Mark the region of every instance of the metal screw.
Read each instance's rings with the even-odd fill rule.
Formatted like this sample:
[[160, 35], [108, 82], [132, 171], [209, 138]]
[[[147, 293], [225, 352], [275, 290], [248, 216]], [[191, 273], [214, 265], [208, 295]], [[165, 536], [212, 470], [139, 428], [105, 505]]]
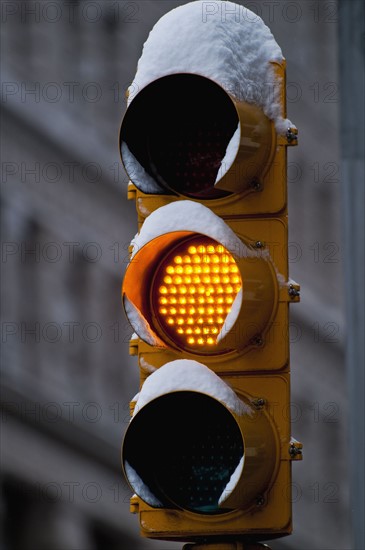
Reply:
[[258, 410], [263, 408], [264, 407], [266, 402], [264, 398], [259, 397], [259, 398], [254, 399], [252, 402], [253, 406]]
[[290, 285], [288, 291], [289, 295], [292, 297], [296, 297], [300, 296], [300, 291], [297, 289], [292, 285]]
[[257, 346], [262, 346], [263, 344], [263, 340], [261, 336], [259, 335], [255, 336], [252, 340], [252, 343]]
[[256, 241], [255, 246], [254, 244], [255, 248], [260, 249], [264, 247], [264, 243], [261, 241]]
[[260, 182], [256, 179], [255, 179], [253, 180], [252, 180], [250, 185], [252, 189], [256, 190], [254, 191], [258, 191], [262, 190], [262, 186]]
[[259, 496], [258, 498], [257, 496], [256, 502], [256, 506], [260, 506], [260, 507], [264, 505], [265, 504], [265, 500], [263, 496]]
[[297, 131], [292, 128], [288, 128], [287, 132], [286, 133], [286, 137], [288, 142], [290, 143], [294, 141], [297, 141], [298, 139], [297, 133], [294, 133]]
[[289, 447], [289, 452], [290, 456], [295, 457], [302, 454], [302, 450], [299, 448], [293, 443], [291, 443]]

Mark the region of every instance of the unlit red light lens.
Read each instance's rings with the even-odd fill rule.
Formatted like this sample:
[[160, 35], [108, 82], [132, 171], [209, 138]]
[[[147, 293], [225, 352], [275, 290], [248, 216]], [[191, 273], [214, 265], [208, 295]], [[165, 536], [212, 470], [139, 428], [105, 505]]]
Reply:
[[166, 258], [156, 276], [154, 298], [157, 302], [157, 310], [160, 326], [168, 336], [182, 347], [194, 351], [213, 351], [223, 324], [241, 287], [242, 283], [238, 267], [233, 257], [223, 246], [208, 238], [197, 241], [187, 241]]

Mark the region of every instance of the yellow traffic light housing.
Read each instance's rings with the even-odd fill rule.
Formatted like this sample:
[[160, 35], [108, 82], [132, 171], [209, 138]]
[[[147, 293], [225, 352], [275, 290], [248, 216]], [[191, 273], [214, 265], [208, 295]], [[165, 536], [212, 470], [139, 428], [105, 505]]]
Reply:
[[226, 197], [233, 193], [246, 192], [254, 187], [275, 152], [276, 134], [271, 122], [256, 105], [236, 100], [214, 81], [197, 74], [175, 74], [162, 77], [154, 81], [139, 92], [128, 109], [122, 123], [120, 144], [122, 160], [127, 172], [138, 189], [146, 193], [170, 194], [185, 197], [209, 200]]
[[[206, 366], [191, 360], [181, 360], [166, 364], [157, 371], [155, 376], [147, 379], [141, 393], [140, 405], [134, 415], [124, 441], [124, 467], [127, 478], [137, 493], [152, 507], [165, 507], [205, 515], [219, 515], [218, 521], [222, 521], [221, 514], [226, 514], [237, 508], [244, 509], [257, 504], [255, 499], [266, 491], [278, 466], [280, 445], [275, 428], [271, 424], [269, 416], [264, 413], [246, 396], [235, 392]], [[140, 447], [140, 453], [135, 453], [136, 444]], [[166, 384], [168, 379], [168, 393]]]
[[[139, 337], [149, 344], [172, 348], [181, 353], [216, 355], [242, 349], [255, 337], [264, 331], [278, 307], [279, 287], [275, 267], [268, 254], [249, 246], [234, 233], [225, 222], [204, 206], [195, 202], [181, 201], [160, 208], [153, 212], [145, 222], [135, 243], [137, 251], [132, 257], [123, 285], [123, 298], [127, 316]], [[172, 230], [168, 231], [167, 224], [170, 219]], [[159, 224], [161, 219], [165, 220], [164, 225]]]
[[237, 97], [218, 79], [204, 73], [174, 72], [175, 66], [145, 83], [129, 103], [120, 131], [121, 158], [131, 180], [127, 195], [136, 202], [139, 232], [132, 243], [130, 262], [123, 281], [122, 296], [125, 312], [134, 332], [129, 351], [138, 357], [140, 372], [140, 392], [131, 404], [132, 418], [125, 435], [122, 454], [123, 471], [135, 494], [131, 500], [131, 510], [139, 515], [142, 535], [152, 538], [196, 542], [263, 540], [291, 533], [291, 462], [301, 458], [301, 445], [290, 437], [289, 303], [299, 301], [299, 286], [288, 278], [287, 147], [297, 143], [295, 127], [285, 120], [285, 60], [276, 57], [267, 64], [276, 81], [274, 113], [280, 113], [280, 124], [260, 104]]

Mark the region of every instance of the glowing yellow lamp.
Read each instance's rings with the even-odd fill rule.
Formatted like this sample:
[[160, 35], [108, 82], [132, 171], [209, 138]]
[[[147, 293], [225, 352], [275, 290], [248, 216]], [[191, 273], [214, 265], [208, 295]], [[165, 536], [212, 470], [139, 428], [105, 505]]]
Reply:
[[226, 250], [224, 246], [211, 239], [200, 236], [180, 243], [161, 263], [154, 279], [152, 297], [152, 305], [160, 328], [164, 334], [182, 349], [194, 351], [205, 351], [217, 344], [217, 339], [223, 324], [242, 285], [238, 267], [232, 255]]

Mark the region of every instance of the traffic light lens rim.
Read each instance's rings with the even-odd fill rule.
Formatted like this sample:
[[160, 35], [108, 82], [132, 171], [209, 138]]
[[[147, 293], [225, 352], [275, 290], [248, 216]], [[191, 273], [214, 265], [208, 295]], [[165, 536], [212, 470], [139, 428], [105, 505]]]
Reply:
[[[160, 502], [162, 506], [183, 509], [196, 514], [216, 516], [232, 512], [229, 508], [220, 507], [219, 501], [233, 474], [244, 461], [244, 437], [234, 414], [221, 402], [207, 393], [189, 390], [177, 390], [154, 398], [141, 409], [132, 420], [124, 438], [122, 452], [122, 463], [127, 479], [133, 490], [143, 500], [152, 506], [159, 507], [156, 503]], [[203, 499], [199, 494], [199, 485], [195, 487], [191, 481], [200, 481], [206, 485], [213, 484], [208, 490], [215, 488], [215, 505], [190, 505], [186, 501], [185, 489], [195, 492], [195, 498]], [[209, 471], [210, 477], [206, 467], [198, 473], [198, 465], [193, 463], [195, 459], [198, 463], [206, 453], [218, 453], [219, 438], [233, 437], [234, 449], [219, 449], [219, 456]], [[197, 449], [196, 455], [180, 457], [186, 446], [189, 455], [189, 443], [192, 441], [202, 446]], [[134, 483], [128, 475], [132, 468], [149, 492], [144, 491], [141, 485]], [[181, 475], [180, 466], [183, 464], [186, 480], [182, 479], [180, 489], [175, 483]], [[217, 435], [217, 422], [212, 422], [212, 418], [220, 418], [221, 430]], [[208, 447], [210, 437], [217, 438], [210, 451]], [[227, 473], [227, 467], [224, 463], [225, 459], [233, 461]], [[176, 461], [176, 471], [171, 471], [171, 462]], [[218, 469], [226, 469], [225, 474], [219, 474]], [[214, 461], [214, 455], [208, 455]]]
[[[239, 150], [239, 140], [234, 143], [237, 149], [232, 157], [232, 151], [229, 166], [223, 167], [222, 162], [226, 156], [227, 149], [238, 128], [240, 129], [240, 118], [235, 104], [231, 97], [218, 82], [197, 73], [175, 73], [161, 77], [151, 82], [139, 91], [128, 107], [121, 124], [119, 142], [122, 163], [132, 182], [145, 193], [170, 194], [210, 201], [228, 198], [233, 194], [231, 191], [220, 189], [214, 185], [223, 177], [227, 170], [229, 170]], [[191, 123], [196, 125], [204, 110], [206, 121], [213, 120], [212, 112], [219, 113], [222, 129], [229, 126], [229, 137], [225, 138], [224, 147], [219, 155], [221, 158], [214, 175], [193, 176], [195, 168], [205, 166], [207, 170], [214, 162], [206, 160], [202, 166], [199, 157], [205, 159], [212, 146], [209, 147], [210, 140], [215, 138], [209, 135], [209, 129], [203, 126], [205, 134], [201, 143], [199, 140], [191, 146], [196, 158], [193, 162], [188, 156], [185, 168], [191, 167], [193, 177], [197, 178], [197, 181], [210, 181], [209, 185], [198, 191], [190, 191], [183, 187], [187, 177], [183, 173], [181, 178], [181, 188], [177, 187], [178, 176], [165, 178], [157, 170], [156, 159], [153, 158], [153, 149], [158, 145], [158, 137], [155, 135], [150, 136], [149, 131], [154, 128], [158, 134], [165, 119], [165, 124], [174, 124], [176, 129], [176, 118], [180, 115], [183, 126], [190, 117]], [[173, 132], [163, 131], [163, 135], [166, 134], [166, 145], [170, 144]], [[153, 123], [150, 119], [158, 116], [159, 112], [162, 120]], [[189, 134], [192, 140], [197, 131], [192, 131]], [[206, 144], [206, 150], [199, 152], [199, 148]], [[178, 154], [180, 147], [171, 148]], [[140, 134], [147, 136], [144, 143]], [[180, 113], [183, 107], [187, 113]], [[164, 103], [164, 94], [168, 93]], [[191, 102], [190, 109], [186, 102]], [[166, 115], [166, 105], [169, 107]], [[132, 172], [130, 166], [135, 169]], [[218, 114], [214, 118], [216, 121]]]

